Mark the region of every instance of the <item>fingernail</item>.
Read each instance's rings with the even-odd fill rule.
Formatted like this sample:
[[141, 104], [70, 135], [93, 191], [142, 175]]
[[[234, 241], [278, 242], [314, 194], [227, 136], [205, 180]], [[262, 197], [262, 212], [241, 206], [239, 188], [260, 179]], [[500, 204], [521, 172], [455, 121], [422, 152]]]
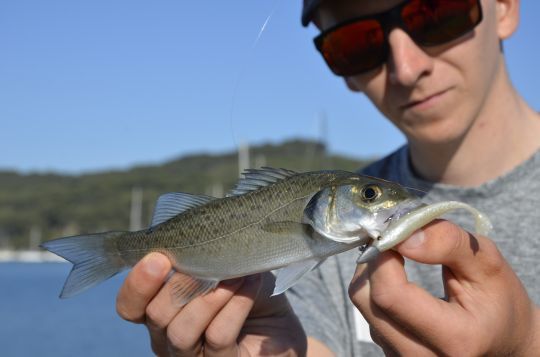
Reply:
[[152, 276], [159, 277], [163, 274], [163, 269], [164, 271], [165, 266], [162, 259], [158, 256], [154, 254], [149, 254], [143, 259], [144, 267], [145, 272]]
[[418, 247], [424, 243], [425, 239], [425, 235], [424, 231], [420, 229], [420, 230], [415, 231], [407, 240], [403, 242], [402, 247], [406, 249], [414, 249]]

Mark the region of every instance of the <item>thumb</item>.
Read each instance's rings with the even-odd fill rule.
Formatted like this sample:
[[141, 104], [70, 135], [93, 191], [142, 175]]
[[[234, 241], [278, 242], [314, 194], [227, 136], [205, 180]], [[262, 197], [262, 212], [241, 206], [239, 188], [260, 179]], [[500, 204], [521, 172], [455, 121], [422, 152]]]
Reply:
[[486, 237], [471, 234], [456, 225], [444, 220], [436, 220], [415, 233], [396, 248], [399, 253], [408, 258], [424, 264], [441, 264], [449, 268], [457, 279], [473, 282], [481, 282], [487, 277], [499, 273], [506, 264], [504, 259], [494, 243]]

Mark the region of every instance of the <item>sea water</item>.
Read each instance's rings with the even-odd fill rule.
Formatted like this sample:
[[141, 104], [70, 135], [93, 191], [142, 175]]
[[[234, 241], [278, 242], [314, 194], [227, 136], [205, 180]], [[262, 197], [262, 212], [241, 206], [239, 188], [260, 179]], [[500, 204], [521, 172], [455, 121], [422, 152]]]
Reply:
[[116, 314], [115, 307], [116, 294], [126, 274], [117, 276], [77, 296], [67, 299], [59, 299], [58, 295], [71, 268], [71, 264], [63, 263], [0, 263], [0, 356], [152, 356], [148, 334], [143, 325], [137, 325], [124, 321]]

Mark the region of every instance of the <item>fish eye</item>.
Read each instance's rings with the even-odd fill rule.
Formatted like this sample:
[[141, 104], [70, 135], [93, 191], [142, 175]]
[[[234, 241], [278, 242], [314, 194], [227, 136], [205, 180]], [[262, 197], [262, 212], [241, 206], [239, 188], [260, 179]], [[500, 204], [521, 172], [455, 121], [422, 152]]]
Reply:
[[380, 187], [372, 184], [373, 185], [368, 185], [362, 188], [360, 195], [361, 199], [365, 202], [367, 203], [371, 203], [375, 201], [382, 195], [382, 191]]

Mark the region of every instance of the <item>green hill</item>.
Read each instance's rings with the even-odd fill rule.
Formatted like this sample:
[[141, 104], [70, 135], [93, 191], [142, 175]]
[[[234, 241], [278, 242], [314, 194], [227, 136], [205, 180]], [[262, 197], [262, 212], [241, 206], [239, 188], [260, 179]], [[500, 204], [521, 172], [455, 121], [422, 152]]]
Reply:
[[[186, 156], [159, 165], [137, 166], [124, 171], [111, 171], [81, 175], [39, 174], [21, 174], [16, 172], [0, 171], [0, 247], [21, 248], [28, 248], [31, 230], [38, 241], [62, 236], [108, 230], [125, 230], [129, 227], [132, 192], [135, 189], [142, 193], [142, 222], [144, 226], [150, 221], [155, 201], [159, 195], [168, 192], [180, 191], [220, 196], [233, 187], [238, 177], [238, 157], [236, 151], [217, 155], [202, 154]], [[326, 154], [324, 146], [318, 142], [295, 140], [276, 145], [268, 144], [250, 148], [250, 167], [267, 166], [285, 168], [298, 171], [306, 171], [324, 169], [341, 169], [353, 171], [365, 165], [368, 161]]]

